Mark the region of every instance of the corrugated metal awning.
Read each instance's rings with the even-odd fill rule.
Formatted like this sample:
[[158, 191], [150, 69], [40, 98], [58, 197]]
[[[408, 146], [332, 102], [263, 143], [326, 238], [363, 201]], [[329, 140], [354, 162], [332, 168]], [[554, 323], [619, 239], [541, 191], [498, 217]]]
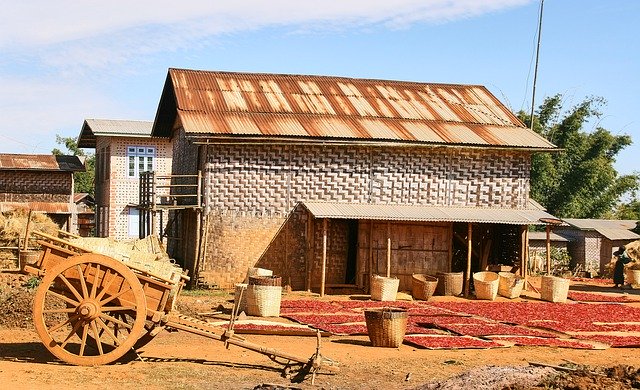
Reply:
[[597, 232], [606, 238], [610, 240], [635, 240], [640, 239], [640, 235], [637, 234], [629, 230], [624, 229], [606, 228], [597, 228], [596, 231]]
[[526, 225], [545, 225], [539, 219], [556, 219], [551, 215], [540, 209], [474, 208], [468, 207], [443, 207], [408, 205], [368, 204], [313, 202], [302, 202], [301, 204], [316, 218], [371, 220], [409, 221], [438, 222], [463, 222]]
[[[546, 232], [529, 232], [529, 240], [532, 241], [546, 241]], [[559, 242], [569, 242], [570, 240], [555, 233], [551, 232], [550, 235], [550, 241]]]
[[50, 214], [71, 214], [71, 210], [72, 206], [70, 203], [58, 202], [0, 202], [0, 212], [6, 212], [18, 209], [23, 209]]

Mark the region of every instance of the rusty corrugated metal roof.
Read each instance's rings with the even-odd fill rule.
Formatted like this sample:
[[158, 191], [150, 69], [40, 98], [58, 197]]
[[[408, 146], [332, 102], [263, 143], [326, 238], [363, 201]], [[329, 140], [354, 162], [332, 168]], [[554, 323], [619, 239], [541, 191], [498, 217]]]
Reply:
[[96, 148], [96, 136], [142, 137], [150, 137], [153, 124], [151, 121], [125, 120], [89, 119], [84, 120], [78, 140], [78, 146], [82, 148]]
[[640, 235], [637, 234], [629, 230], [624, 229], [608, 228], [597, 228], [596, 231], [600, 234], [606, 238], [610, 240], [635, 240], [640, 239]]
[[[530, 232], [528, 234], [530, 242], [531, 241], [546, 241], [546, 232]], [[569, 239], [566, 238], [556, 233], [550, 232], [550, 241], [561, 242], [569, 242]]]
[[0, 170], [26, 170], [49, 171], [64, 171], [69, 172], [84, 171], [85, 167], [78, 156], [58, 155], [60, 156], [50, 155], [20, 154], [0, 154]]
[[32, 210], [36, 212], [41, 212], [49, 214], [71, 214], [72, 205], [70, 203], [58, 202], [0, 202], [0, 212], [5, 212], [14, 210], [19, 209], [23, 209]]
[[372, 220], [407, 221], [438, 222], [461, 222], [530, 225], [544, 225], [540, 218], [554, 218], [553, 216], [539, 209], [520, 209], [486, 208], [403, 205], [316, 202], [302, 202], [301, 204], [316, 218]]
[[178, 123], [190, 136], [235, 137], [271, 137], [393, 141], [438, 144], [470, 145], [551, 149], [555, 146], [527, 128], [483, 86], [439, 84], [317, 76], [243, 73], [170, 69], [167, 78], [156, 116], [153, 135], [168, 137]]

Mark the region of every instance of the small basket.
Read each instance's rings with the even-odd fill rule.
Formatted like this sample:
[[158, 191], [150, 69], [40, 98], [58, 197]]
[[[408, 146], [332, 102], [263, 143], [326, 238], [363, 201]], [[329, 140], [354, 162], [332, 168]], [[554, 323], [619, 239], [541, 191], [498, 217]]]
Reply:
[[282, 286], [272, 286], [248, 285], [246, 292], [247, 298], [247, 304], [246, 311], [249, 316], [271, 317], [279, 317], [280, 313], [282, 290]]
[[248, 285], [270, 286], [281, 286], [281, 277], [277, 276], [250, 276]]
[[412, 295], [414, 299], [423, 300], [428, 300], [432, 296], [436, 289], [438, 283], [438, 279], [432, 276], [423, 274], [412, 274]]
[[473, 274], [475, 293], [477, 299], [494, 300], [497, 296], [499, 285], [499, 276], [497, 273], [488, 271], [481, 271]]
[[238, 313], [244, 312], [242, 311], [247, 312], [247, 291], [248, 285], [244, 283], [235, 283], [234, 305], [238, 305]]
[[38, 261], [42, 252], [43, 251], [24, 250], [26, 251], [20, 250], [19, 253], [19, 260], [18, 269], [19, 267], [22, 271], [26, 265], [32, 266], [36, 264]]
[[436, 274], [438, 281], [436, 292], [438, 295], [451, 296], [457, 296], [462, 294], [463, 288], [463, 282], [464, 278], [462, 272], [452, 273], [446, 273], [440, 272]]
[[499, 283], [498, 294], [504, 297], [511, 299], [518, 298], [521, 294], [524, 284], [524, 279], [519, 277], [513, 273], [509, 272], [499, 272]]
[[374, 275], [371, 280], [371, 287], [370, 291], [372, 300], [381, 301], [395, 301], [399, 285], [399, 279], [395, 278], [378, 276], [379, 275]]
[[408, 315], [406, 309], [386, 307], [388, 308], [369, 309], [365, 310], [365, 320], [370, 341], [374, 347], [384, 347], [397, 348], [402, 344], [407, 325]]
[[557, 303], [565, 303], [567, 298], [570, 280], [553, 276], [542, 276], [541, 281], [541, 299], [547, 301]]

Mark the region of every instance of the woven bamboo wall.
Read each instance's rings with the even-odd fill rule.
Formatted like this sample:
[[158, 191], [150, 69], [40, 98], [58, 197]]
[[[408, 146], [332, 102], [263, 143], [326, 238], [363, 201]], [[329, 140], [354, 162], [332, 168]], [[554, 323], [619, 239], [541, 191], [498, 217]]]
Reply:
[[6, 170], [8, 171], [0, 171], [0, 202], [70, 202], [70, 197], [73, 190], [72, 173], [68, 172], [47, 172], [15, 171]]
[[[204, 278], [221, 286], [230, 286], [242, 280], [247, 267], [260, 265], [283, 272], [294, 288], [299, 288], [304, 278], [304, 254], [306, 222], [291, 222], [291, 227], [279, 228], [298, 201], [321, 201], [393, 204], [453, 205], [462, 206], [524, 208], [528, 201], [530, 157], [526, 152], [469, 150], [436, 148], [430, 149], [328, 146], [254, 145], [219, 145], [202, 146], [205, 187], [205, 213], [212, 215], [208, 229], [206, 256], [201, 268]], [[327, 283], [344, 283], [346, 264], [346, 225], [333, 220], [329, 230], [331, 246], [329, 250]], [[194, 147], [187, 143], [180, 131], [174, 143], [174, 173], [193, 173]], [[421, 269], [417, 261], [400, 250], [396, 263], [402, 265], [401, 271], [410, 276], [409, 268]], [[393, 233], [409, 237], [430, 235], [440, 237], [442, 233], [435, 231], [419, 233]], [[317, 275], [320, 252], [316, 249], [310, 273]], [[383, 254], [378, 249], [375, 255], [386, 260], [386, 240]], [[315, 226], [314, 241], [318, 242], [321, 227]], [[437, 257], [438, 265], [446, 260]], [[449, 245], [450, 239], [442, 239]], [[436, 270], [445, 266], [437, 265]]]

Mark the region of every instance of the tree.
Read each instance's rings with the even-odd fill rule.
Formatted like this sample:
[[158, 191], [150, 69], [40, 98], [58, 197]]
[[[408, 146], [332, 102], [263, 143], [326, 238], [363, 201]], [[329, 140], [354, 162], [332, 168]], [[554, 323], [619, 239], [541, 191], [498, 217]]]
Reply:
[[67, 150], [66, 153], [56, 148], [52, 149], [52, 154], [59, 155], [69, 154], [85, 158], [85, 164], [86, 172], [74, 172], [74, 191], [77, 193], [88, 193], [93, 196], [94, 192], [95, 164], [95, 155], [91, 153], [85, 154], [83, 150], [78, 147], [76, 140], [72, 137], [62, 137], [56, 134], [56, 143], [60, 145], [64, 145]]
[[614, 218], [618, 219], [635, 220], [640, 220], [640, 199], [636, 199], [626, 203], [622, 203], [617, 206], [613, 214]]
[[[590, 120], [599, 118], [601, 114], [599, 108], [607, 103], [601, 98], [591, 97], [565, 112], [562, 106], [562, 95], [558, 94], [545, 100], [534, 117], [534, 130], [559, 147], [562, 151], [549, 153], [540, 153], [532, 155], [531, 180], [531, 197], [546, 207], [549, 212], [557, 217], [586, 218], [602, 218], [606, 213], [611, 212], [622, 196], [638, 189], [640, 182], [640, 175], [619, 175], [613, 166], [617, 154], [632, 143], [631, 137], [627, 135], [614, 135], [606, 129], [598, 127], [592, 132], [585, 131], [584, 127]], [[530, 127], [531, 117], [522, 111], [517, 114], [523, 122]]]

